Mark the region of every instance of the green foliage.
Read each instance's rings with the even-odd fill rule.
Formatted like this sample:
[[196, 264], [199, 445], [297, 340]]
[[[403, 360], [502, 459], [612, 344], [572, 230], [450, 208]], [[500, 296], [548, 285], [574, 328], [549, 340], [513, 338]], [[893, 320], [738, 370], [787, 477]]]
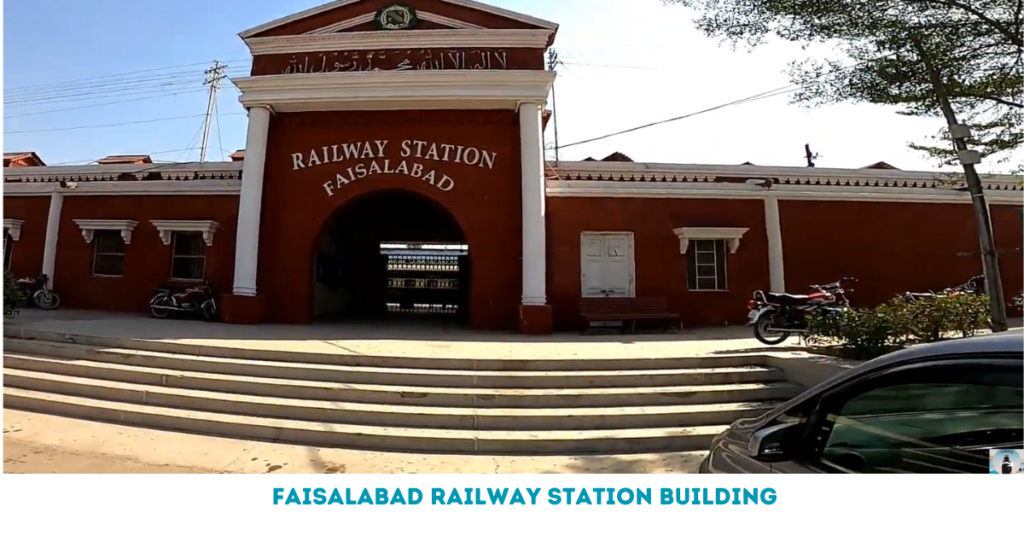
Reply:
[[5, 271], [3, 285], [3, 302], [4, 318], [10, 318], [17, 315], [18, 311], [18, 307], [20, 300], [20, 292], [17, 286], [15, 278], [10, 271]]
[[[668, 4], [680, 4], [697, 10], [696, 26], [707, 35], [721, 37], [730, 42], [758, 46], [774, 38], [806, 45], [827, 44], [830, 58], [793, 62], [789, 73], [792, 83], [800, 85], [793, 100], [806, 105], [859, 102], [896, 106], [903, 115], [941, 118], [971, 127], [970, 146], [985, 157], [994, 156], [994, 161], [1010, 162], [1014, 152], [1024, 146], [1024, 70], [1021, 58], [1024, 0], [662, 0]], [[926, 143], [909, 143], [910, 147], [920, 151], [947, 165], [958, 161], [946, 127]]]
[[808, 322], [808, 334], [804, 337], [810, 344], [829, 344], [838, 343], [844, 351], [844, 355], [856, 359], [870, 359], [884, 354], [913, 342], [931, 342], [952, 336], [970, 337], [989, 327], [989, 301], [987, 296], [964, 295], [943, 297], [911, 303], [898, 299], [874, 308], [851, 309], [841, 314], [813, 313]]

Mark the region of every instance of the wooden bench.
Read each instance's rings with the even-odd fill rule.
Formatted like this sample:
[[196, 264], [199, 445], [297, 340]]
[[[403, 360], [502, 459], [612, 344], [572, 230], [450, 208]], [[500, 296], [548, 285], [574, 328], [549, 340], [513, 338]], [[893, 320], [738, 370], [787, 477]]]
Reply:
[[580, 312], [586, 324], [585, 333], [589, 332], [593, 322], [600, 322], [619, 321], [623, 322], [623, 329], [628, 323], [632, 333], [636, 333], [636, 322], [642, 320], [660, 320], [666, 322], [666, 332], [670, 328], [674, 330], [678, 329], [679, 314], [670, 312], [666, 298], [645, 298], [582, 298], [580, 304]]

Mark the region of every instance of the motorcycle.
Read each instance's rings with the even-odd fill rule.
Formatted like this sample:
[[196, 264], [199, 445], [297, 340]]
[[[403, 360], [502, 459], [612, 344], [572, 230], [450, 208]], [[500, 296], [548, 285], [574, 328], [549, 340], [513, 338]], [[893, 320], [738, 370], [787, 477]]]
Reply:
[[35, 278], [29, 277], [16, 280], [19, 294], [21, 298], [20, 302], [24, 305], [33, 305], [43, 310], [54, 310], [58, 308], [60, 304], [60, 297], [48, 287], [48, 276], [44, 273]]
[[748, 304], [749, 314], [747, 326], [752, 326], [756, 338], [765, 345], [780, 345], [793, 334], [802, 334], [807, 332], [807, 317], [810, 312], [822, 310], [833, 312], [840, 312], [850, 307], [846, 294], [853, 290], [843, 288], [843, 284], [857, 281], [851, 277], [844, 277], [839, 281], [826, 285], [811, 285], [812, 293], [805, 295], [798, 295], [782, 293], [767, 293], [759, 290], [754, 292], [753, 298]]
[[[984, 275], [979, 275], [972, 278], [965, 283], [956, 287], [948, 288], [938, 292], [931, 291], [922, 293], [916, 292], [907, 292], [900, 294], [898, 298], [909, 304], [934, 300], [941, 297], [946, 297], [970, 295], [982, 295], [986, 292]], [[915, 313], [912, 318], [913, 331], [914, 335], [920, 340], [938, 341], [941, 335], [939, 326], [918, 326], [918, 318]]]
[[155, 292], [149, 303], [151, 313], [153, 317], [163, 319], [175, 314], [189, 316], [200, 316], [207, 321], [213, 321], [218, 318], [219, 310], [211, 288], [208, 284], [202, 283], [180, 292], [164, 287], [159, 287]]

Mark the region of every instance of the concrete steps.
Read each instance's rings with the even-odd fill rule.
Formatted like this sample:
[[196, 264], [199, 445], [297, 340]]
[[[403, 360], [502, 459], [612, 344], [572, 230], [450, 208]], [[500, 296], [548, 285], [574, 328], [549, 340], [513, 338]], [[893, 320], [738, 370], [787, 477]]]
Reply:
[[703, 358], [610, 359], [622, 368], [572, 368], [579, 360], [526, 360], [347, 356], [239, 350], [221, 357], [172, 352], [163, 344], [132, 349], [21, 339], [4, 339], [4, 407], [103, 421], [197, 433], [322, 446], [444, 453], [539, 454], [628, 453], [706, 449], [711, 439], [735, 419], [756, 416], [800, 392], [800, 387], [783, 381], [779, 370], [762, 366], [759, 356], [736, 356]]

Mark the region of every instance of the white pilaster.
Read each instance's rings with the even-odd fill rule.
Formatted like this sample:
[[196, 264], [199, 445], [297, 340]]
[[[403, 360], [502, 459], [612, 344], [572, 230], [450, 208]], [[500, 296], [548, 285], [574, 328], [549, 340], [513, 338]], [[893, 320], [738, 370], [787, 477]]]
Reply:
[[236, 238], [233, 293], [237, 295], [256, 296], [256, 283], [260, 220], [266, 152], [271, 111], [265, 107], [253, 107], [248, 110], [249, 119], [243, 167]]
[[52, 289], [54, 276], [59, 230], [64, 195], [58, 191], [51, 192], [48, 214], [44, 245], [42, 268], [42, 273], [48, 276], [47, 286]]
[[774, 195], [768, 195], [765, 199], [765, 220], [768, 244], [768, 252], [770, 283], [771, 292], [781, 293], [785, 291], [785, 285], [782, 236], [778, 198]]
[[526, 102], [521, 104], [519, 110], [521, 145], [523, 242], [522, 250], [523, 270], [523, 285], [522, 304], [527, 305], [546, 305], [546, 236], [545, 219], [544, 152], [542, 130], [542, 102]]

